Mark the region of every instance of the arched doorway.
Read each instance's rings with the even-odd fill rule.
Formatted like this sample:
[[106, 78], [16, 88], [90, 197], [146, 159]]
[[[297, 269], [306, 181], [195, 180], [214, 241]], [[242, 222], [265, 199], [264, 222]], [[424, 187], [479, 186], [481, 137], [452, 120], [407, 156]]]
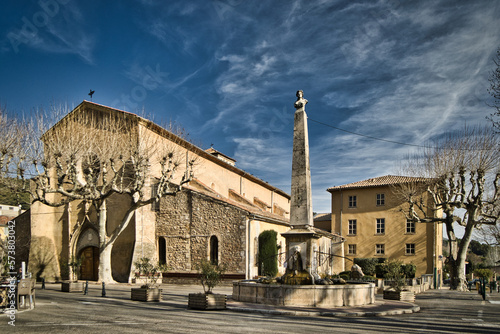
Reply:
[[82, 258], [82, 264], [80, 268], [80, 272], [79, 279], [83, 280], [96, 281], [98, 280], [99, 256], [99, 247], [89, 246], [83, 249], [80, 253], [80, 257]]

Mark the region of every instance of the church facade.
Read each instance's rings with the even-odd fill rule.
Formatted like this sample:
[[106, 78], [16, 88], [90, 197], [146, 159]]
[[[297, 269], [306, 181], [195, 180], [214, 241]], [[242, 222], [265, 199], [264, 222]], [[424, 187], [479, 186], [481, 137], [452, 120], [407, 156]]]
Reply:
[[[228, 277], [239, 278], [252, 278], [258, 275], [257, 256], [259, 234], [266, 230], [277, 231], [278, 245], [285, 246], [285, 240], [280, 234], [289, 230], [290, 197], [287, 193], [236, 167], [234, 160], [212, 148], [204, 150], [139, 116], [95, 103], [84, 101], [69, 114], [116, 114], [129, 120], [139, 141], [146, 137], [156, 136], [158, 145], [170, 145], [196, 159], [197, 163], [193, 178], [174, 195], [164, 196], [159, 201], [137, 209], [129, 223], [114, 243], [111, 256], [111, 268], [113, 279], [119, 282], [131, 282], [135, 273], [134, 262], [143, 257], [166, 263], [169, 268], [166, 278], [196, 277], [196, 263], [202, 258], [226, 265]], [[82, 264], [77, 274], [79, 280], [98, 280], [99, 262], [99, 228], [95, 209], [79, 199], [63, 206], [52, 207], [36, 202], [32, 204], [31, 209], [16, 219], [19, 260], [28, 262], [28, 270], [34, 275], [51, 281], [70, 278], [68, 263], [74, 258], [82, 258]], [[127, 195], [115, 194], [106, 199], [107, 233], [119, 225], [131, 203], [131, 198]], [[147, 191], [151, 191], [160, 172], [153, 168], [151, 181], [146, 186]], [[284, 261], [279, 260], [279, 272], [284, 272]]]

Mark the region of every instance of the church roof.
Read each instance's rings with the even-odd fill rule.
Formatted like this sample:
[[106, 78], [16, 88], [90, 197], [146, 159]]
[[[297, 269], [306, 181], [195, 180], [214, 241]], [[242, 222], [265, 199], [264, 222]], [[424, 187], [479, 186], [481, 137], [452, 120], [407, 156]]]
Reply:
[[427, 182], [432, 179], [420, 177], [396, 176], [392, 175], [383, 176], [347, 184], [328, 188], [327, 191], [331, 192], [340, 190], [351, 189], [364, 188], [384, 186], [406, 183], [417, 182]]

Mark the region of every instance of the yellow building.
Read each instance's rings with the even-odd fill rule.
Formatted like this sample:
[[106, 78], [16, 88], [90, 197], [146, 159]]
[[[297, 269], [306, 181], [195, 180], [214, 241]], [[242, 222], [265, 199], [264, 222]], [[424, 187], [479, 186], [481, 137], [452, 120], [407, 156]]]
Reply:
[[[421, 178], [388, 175], [353, 183], [332, 187], [328, 189], [332, 196], [332, 233], [337, 233], [344, 237], [343, 252], [345, 257], [344, 266], [338, 271], [349, 270], [354, 258], [374, 258], [394, 260], [401, 260], [405, 263], [415, 264], [417, 268], [416, 277], [426, 274], [434, 274], [441, 275], [442, 263], [442, 224], [432, 224], [418, 223], [408, 220], [402, 210], [408, 210], [408, 205], [405, 200], [396, 195], [394, 186], [409, 183], [421, 183], [425, 180]], [[426, 194], [424, 189], [423, 194], [425, 199]]]

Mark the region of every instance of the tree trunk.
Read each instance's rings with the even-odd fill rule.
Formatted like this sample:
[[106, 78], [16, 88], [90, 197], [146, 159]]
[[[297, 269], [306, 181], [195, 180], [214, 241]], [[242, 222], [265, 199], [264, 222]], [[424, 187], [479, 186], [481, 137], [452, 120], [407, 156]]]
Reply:
[[467, 283], [465, 273], [465, 265], [467, 252], [469, 244], [471, 239], [472, 233], [472, 228], [466, 227], [466, 229], [463, 237], [458, 245], [457, 244], [458, 241], [453, 231], [449, 232], [448, 234], [450, 245], [450, 259], [449, 263], [450, 267], [450, 290], [454, 290], [463, 291], [467, 290]]
[[106, 227], [107, 221], [107, 213], [106, 202], [107, 201], [103, 200], [98, 209], [99, 233], [100, 246], [99, 261], [99, 281], [106, 283], [116, 283], [112, 276], [111, 261], [111, 254], [113, 243], [108, 244], [107, 240], [108, 240]]
[[110, 244], [105, 247], [101, 248], [100, 247], [99, 262], [99, 280], [100, 282], [111, 283], [116, 283], [112, 276], [111, 265], [111, 258], [112, 244]]

